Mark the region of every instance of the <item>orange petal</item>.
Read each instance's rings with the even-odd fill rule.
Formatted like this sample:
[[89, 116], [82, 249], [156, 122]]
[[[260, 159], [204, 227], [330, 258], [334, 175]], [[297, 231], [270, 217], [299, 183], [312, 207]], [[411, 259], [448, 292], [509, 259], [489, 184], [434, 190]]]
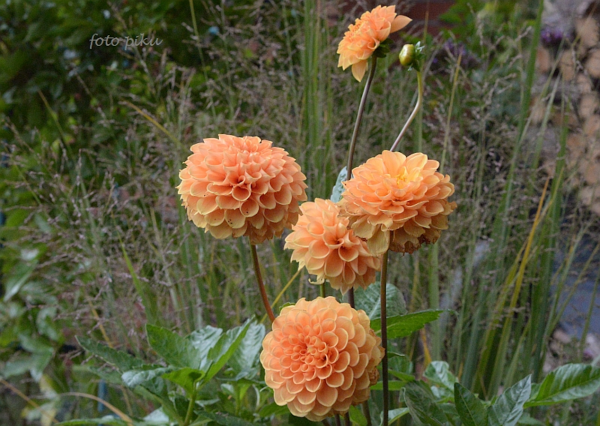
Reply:
[[355, 79], [360, 82], [363, 78], [367, 68], [367, 60], [363, 60], [361, 61], [356, 63], [352, 65], [352, 73]]
[[399, 15], [395, 17], [395, 18], [392, 22], [391, 27], [391, 31], [392, 33], [398, 31], [403, 28], [407, 25], [412, 21], [412, 19], [402, 15]]

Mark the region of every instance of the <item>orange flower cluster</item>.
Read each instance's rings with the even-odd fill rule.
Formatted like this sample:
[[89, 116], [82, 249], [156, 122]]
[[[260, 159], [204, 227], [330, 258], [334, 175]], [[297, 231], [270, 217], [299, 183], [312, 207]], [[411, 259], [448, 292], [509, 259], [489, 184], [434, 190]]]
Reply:
[[341, 290], [343, 295], [351, 288], [359, 286], [365, 288], [376, 280], [376, 271], [380, 269], [381, 263], [379, 258], [370, 254], [365, 241], [355, 236], [353, 231], [348, 227], [349, 219], [340, 216], [340, 207], [330, 200], [316, 199], [315, 202], [306, 202], [300, 206], [302, 215], [293, 227], [293, 231], [286, 239], [285, 249], [293, 249], [292, 260], [299, 262], [299, 268], [306, 266], [308, 272], [317, 276], [317, 283], [322, 285], [325, 279], [329, 280], [332, 288]]
[[284, 307], [263, 342], [263, 350], [259, 358], [266, 372], [265, 383], [274, 390], [275, 402], [279, 405], [287, 405], [293, 415], [307, 418], [312, 421], [320, 421], [329, 415], [346, 413], [352, 405], [356, 405], [367, 400], [370, 394], [369, 387], [377, 382], [378, 376], [377, 366], [383, 357], [384, 351], [381, 345], [381, 340], [370, 327], [370, 320], [363, 310], [358, 311], [332, 297], [320, 298], [310, 301], [301, 298], [295, 305]]
[[272, 146], [272, 142], [255, 137], [239, 137], [227, 135], [219, 135], [219, 139], [209, 138], [191, 147], [193, 154], [188, 157], [185, 168], [180, 172], [181, 184], [177, 187], [189, 219], [197, 226], [204, 229], [219, 239], [231, 237], [249, 236], [251, 244], [257, 244], [275, 236], [280, 236], [285, 228], [289, 228], [297, 222], [299, 211], [299, 202], [306, 200], [305, 187], [305, 176], [296, 162], [285, 150]]
[[436, 171], [440, 164], [421, 153], [412, 154], [408, 157], [398, 152], [385, 151], [353, 170], [354, 178], [344, 183], [346, 191], [342, 195], [341, 206], [343, 215], [349, 218], [350, 225], [356, 235], [367, 240], [369, 249], [373, 255], [379, 255], [389, 249], [393, 251], [412, 253], [425, 243], [434, 243], [440, 236], [442, 230], [447, 229], [447, 217], [456, 207], [456, 203], [446, 201], [455, 191], [448, 175], [444, 176]]
[[340, 55], [338, 65], [338, 67], [345, 69], [352, 65], [353, 76], [359, 81], [361, 81], [367, 68], [367, 61], [382, 42], [386, 40], [390, 34], [403, 28], [411, 22], [410, 18], [400, 15], [396, 15], [394, 6], [388, 6], [386, 7], [378, 6], [370, 12], [366, 12], [350, 26], [339, 45], [337, 53]]

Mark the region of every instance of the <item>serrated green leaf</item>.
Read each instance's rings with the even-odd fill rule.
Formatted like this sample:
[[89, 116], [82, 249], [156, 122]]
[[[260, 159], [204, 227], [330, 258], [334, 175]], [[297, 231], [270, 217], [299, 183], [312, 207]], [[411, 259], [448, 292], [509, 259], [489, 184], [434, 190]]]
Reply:
[[118, 351], [87, 337], [80, 336], [76, 339], [84, 349], [101, 358], [108, 363], [116, 367], [119, 371], [123, 372], [139, 368], [145, 366], [144, 362], [122, 351]]
[[208, 358], [211, 364], [206, 374], [205, 381], [207, 381], [214, 377], [233, 355], [245, 336], [251, 323], [249, 320], [246, 324], [229, 330], [221, 336], [214, 347], [208, 352]]
[[[398, 381], [390, 380], [389, 382], [388, 380], [389, 390], [392, 391], [396, 391], [400, 390], [405, 386], [407, 382], [405, 381]], [[383, 382], [377, 382], [377, 383], [371, 386], [370, 389], [373, 390], [383, 390]]]
[[274, 402], [266, 405], [260, 410], [259, 415], [262, 418], [273, 416], [278, 416], [289, 415], [290, 413], [287, 405], [281, 406], [278, 405]]
[[183, 387], [190, 396], [193, 394], [194, 388], [194, 384], [197, 380], [201, 379], [205, 376], [205, 372], [196, 369], [186, 368], [179, 369], [163, 374], [162, 377], [166, 379]]
[[431, 382], [437, 385], [442, 386], [446, 388], [451, 391], [455, 391], [454, 385], [457, 381], [456, 377], [450, 372], [449, 366], [446, 362], [440, 361], [432, 361], [428, 366], [424, 374], [425, 377]]
[[413, 366], [412, 362], [408, 356], [390, 351], [388, 353], [388, 357], [389, 369], [399, 372], [407, 374], [413, 374]]
[[205, 358], [202, 353], [203, 351], [195, 347], [190, 340], [183, 337], [165, 328], [147, 324], [146, 329], [150, 346], [169, 364], [173, 366], [182, 368], [187, 367], [195, 369], [200, 369], [202, 360]]
[[502, 395], [497, 399], [495, 403], [487, 409], [489, 426], [515, 426], [523, 413], [523, 406], [530, 396], [531, 390], [531, 375], [530, 375], [504, 391]]
[[349, 410], [350, 419], [352, 423], [356, 423], [360, 426], [367, 426], [368, 422], [361, 409], [355, 406], [351, 406]]
[[461, 423], [460, 418], [457, 411], [454, 403], [439, 403], [440, 407], [445, 414], [448, 420], [447, 426], [462, 426]]
[[[145, 384], [145, 386], [137, 386], [133, 391], [137, 394], [150, 401], [152, 401], [158, 405], [162, 405], [162, 409], [170, 418], [176, 420], [179, 424], [183, 423], [183, 418], [179, 414], [174, 404], [169, 397], [165, 388], [163, 392], [157, 392], [148, 389]], [[165, 383], [162, 380], [161, 383]]]
[[216, 345], [223, 333], [223, 329], [207, 326], [199, 330], [192, 332], [187, 338], [194, 348], [196, 348], [201, 361], [199, 370], [207, 370], [210, 363], [208, 356], [209, 351]]
[[[364, 289], [357, 289], [355, 292], [355, 297], [356, 309], [361, 309], [365, 311], [371, 320], [371, 328], [376, 331], [380, 329], [380, 318], [381, 314], [380, 297], [381, 284], [377, 282]], [[407, 312], [403, 296], [399, 289], [388, 282], [386, 289], [386, 305], [388, 318], [394, 316], [403, 315]]]
[[[387, 423], [391, 424], [402, 417], [410, 412], [411, 411], [407, 408], [396, 408], [398, 409], [393, 409], [388, 411], [388, 416], [389, 422]], [[383, 413], [380, 413], [380, 425], [383, 425]]]
[[262, 348], [262, 342], [266, 333], [265, 325], [261, 324], [251, 323], [239, 346], [227, 364], [238, 374], [246, 373], [245, 377], [251, 377], [255, 376], [258, 370], [255, 368], [258, 362], [258, 358]]
[[393, 370], [388, 370], [390, 374], [391, 374], [395, 377], [401, 381], [406, 382], [411, 382], [416, 380], [414, 376], [411, 374], [400, 372]]
[[133, 388], [139, 385], [143, 384], [172, 371], [172, 367], [166, 367], [146, 366], [146, 369], [132, 370], [128, 371], [122, 374], [121, 378], [126, 386]]
[[161, 408], [156, 410], [144, 417], [144, 424], [150, 426], [165, 426], [173, 424], [166, 413]]
[[464, 426], [487, 426], [487, 412], [483, 403], [472, 393], [467, 389], [458, 383], [454, 383], [454, 398], [457, 411]]
[[426, 324], [437, 320], [444, 310], [426, 310], [404, 315], [400, 315], [388, 318], [388, 339], [406, 337], [424, 327]]
[[590, 395], [600, 388], [600, 368], [584, 364], [568, 364], [558, 368], [547, 375], [540, 385], [535, 396], [526, 403], [525, 407], [545, 405], [550, 405], [585, 397]]
[[527, 413], [523, 413], [517, 424], [520, 425], [542, 426], [546, 426], [544, 425], [546, 424], [532, 417]]
[[80, 366], [83, 368], [92, 373], [96, 375], [108, 383], [118, 385], [123, 385], [123, 382], [121, 378], [121, 374], [116, 370], [111, 370], [103, 369], [91, 366]]
[[433, 399], [431, 394], [419, 384], [415, 382], [406, 384], [404, 395], [405, 402], [413, 419], [422, 424], [434, 426], [443, 426], [449, 420], [444, 412]]
[[335, 186], [333, 188], [332, 193], [330, 199], [335, 203], [339, 202], [343, 193], [345, 189], [342, 183], [347, 180], [347, 176], [348, 174], [345, 166], [338, 175]]

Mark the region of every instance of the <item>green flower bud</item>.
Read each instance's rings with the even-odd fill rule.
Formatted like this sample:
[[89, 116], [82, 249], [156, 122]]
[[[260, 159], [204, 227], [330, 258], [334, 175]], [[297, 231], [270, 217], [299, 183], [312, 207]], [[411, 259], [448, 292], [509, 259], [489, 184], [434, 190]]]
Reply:
[[399, 59], [402, 66], [407, 67], [412, 65], [415, 58], [415, 46], [411, 44], [408, 44], [404, 45], [399, 55]]

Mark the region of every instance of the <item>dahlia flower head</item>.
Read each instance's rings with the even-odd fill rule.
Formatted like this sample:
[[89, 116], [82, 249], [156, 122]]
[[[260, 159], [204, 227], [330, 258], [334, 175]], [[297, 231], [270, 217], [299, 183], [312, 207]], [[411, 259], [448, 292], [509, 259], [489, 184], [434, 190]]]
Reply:
[[301, 298], [295, 305], [286, 306], [272, 324], [272, 331], [265, 336], [260, 360], [265, 370], [265, 383], [274, 390], [274, 400], [279, 406], [287, 405], [291, 413], [298, 417], [305, 417], [312, 421], [320, 421], [331, 415], [347, 413], [351, 405], [356, 405], [368, 400], [370, 393], [369, 387], [376, 383], [379, 375], [377, 368], [384, 354], [380, 339], [370, 327], [370, 320], [364, 311], [351, 308], [349, 304], [338, 302], [334, 297], [320, 298], [310, 301]]
[[371, 11], [366, 12], [350, 26], [340, 43], [337, 52], [340, 56], [339, 58], [338, 67], [342, 67], [344, 70], [351, 66], [353, 75], [358, 81], [361, 81], [367, 68], [367, 61], [383, 41], [387, 39], [391, 33], [398, 31], [410, 23], [411, 19], [405, 16], [395, 14], [395, 6], [378, 6]]
[[405, 253], [412, 253], [425, 243], [431, 244], [436, 242], [444, 229], [448, 227], [448, 216], [456, 207], [456, 203], [447, 200], [454, 192], [454, 186], [450, 181], [450, 177], [437, 172], [439, 165], [437, 161], [428, 159], [425, 154], [415, 153], [407, 157], [399, 152], [385, 151], [353, 170], [353, 178], [343, 183], [345, 188], [340, 204], [343, 216], [348, 217], [350, 226], [358, 237], [366, 239], [370, 252], [376, 256], [390, 250]]
[[253, 245], [282, 234], [284, 228], [289, 228], [297, 222], [299, 213], [299, 202], [306, 200], [306, 178], [296, 161], [283, 149], [271, 146], [273, 142], [250, 136], [239, 137], [221, 134], [218, 139], [208, 138], [190, 148], [193, 154], [188, 157], [185, 168], [180, 172], [181, 183], [178, 190], [189, 219], [197, 226], [219, 239], [234, 237], [248, 236]]
[[292, 228], [293, 232], [286, 237], [285, 249], [293, 249], [291, 260], [299, 262], [299, 269], [306, 266], [308, 272], [317, 276], [316, 284], [323, 284], [325, 279], [329, 280], [332, 288], [340, 290], [344, 294], [351, 288], [360, 287], [365, 288], [374, 282], [376, 277], [376, 272], [381, 266], [380, 258], [371, 254], [368, 250], [366, 242], [354, 235], [353, 229], [349, 229], [349, 219], [340, 216], [340, 208], [334, 202], [317, 198], [314, 202], [303, 203], [300, 208], [302, 214], [297, 223]]

